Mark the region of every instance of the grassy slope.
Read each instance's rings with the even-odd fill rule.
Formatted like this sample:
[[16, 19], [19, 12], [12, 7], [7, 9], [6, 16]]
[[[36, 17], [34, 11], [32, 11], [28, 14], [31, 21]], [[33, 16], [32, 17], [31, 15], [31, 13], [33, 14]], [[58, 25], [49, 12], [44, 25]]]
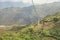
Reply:
[[60, 13], [55, 13], [57, 14], [46, 16], [40, 23], [40, 25], [33, 25], [25, 26], [27, 27], [22, 29], [20, 26], [14, 27], [10, 30], [6, 30], [2, 32], [0, 29], [1, 33], [0, 31], [0, 40], [60, 40]]

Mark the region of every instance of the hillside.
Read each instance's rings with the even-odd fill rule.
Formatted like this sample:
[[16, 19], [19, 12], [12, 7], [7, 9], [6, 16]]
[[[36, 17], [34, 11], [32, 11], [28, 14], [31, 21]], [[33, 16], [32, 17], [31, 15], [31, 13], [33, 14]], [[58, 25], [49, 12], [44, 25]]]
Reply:
[[[1, 33], [0, 33], [0, 40], [60, 40], [60, 12], [58, 12], [52, 15], [49, 15], [43, 18], [43, 20], [40, 21], [40, 24], [38, 25], [37, 24], [34, 24], [34, 25], [27, 25], [25, 27], [18, 25], [12, 27], [11, 29], [9, 26], [8, 28], [3, 28], [3, 29], [0, 29], [0, 31]], [[53, 25], [51, 26], [51, 25]], [[8, 29], [9, 28], [9, 29]], [[3, 29], [4, 29], [4, 30]], [[36, 30], [37, 29], [37, 30]], [[2, 32], [3, 31], [3, 32]]]
[[[60, 11], [60, 2], [54, 2], [56, 3], [52, 3], [40, 5], [36, 5], [35, 8], [32, 6], [20, 8], [21, 7], [11, 7], [0, 9], [0, 25], [15, 25], [16, 24], [27, 25], [32, 23], [32, 24], [36, 23], [38, 19], [37, 19], [39, 16], [39, 20], [42, 19], [47, 15], [53, 14]], [[35, 13], [35, 9], [36, 7], [36, 11]], [[36, 12], [37, 12], [37, 13], [36, 14]]]

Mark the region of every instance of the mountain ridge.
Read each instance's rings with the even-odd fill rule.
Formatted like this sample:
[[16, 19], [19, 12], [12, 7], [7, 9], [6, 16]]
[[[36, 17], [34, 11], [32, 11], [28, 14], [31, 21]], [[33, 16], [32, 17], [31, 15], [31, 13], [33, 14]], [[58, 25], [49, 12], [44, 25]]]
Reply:
[[[29, 7], [23, 7], [23, 8], [20, 8], [20, 7], [9, 7], [9, 8], [3, 8], [3, 9], [0, 9], [0, 25], [13, 25], [13, 24], [31, 24], [32, 23], [33, 24], [33, 23], [36, 23], [38, 19], [38, 17], [39, 17], [39, 21], [41, 18], [44, 18], [46, 15], [51, 15], [55, 13], [60, 11], [60, 5], [59, 4], [60, 4], [60, 2], [59, 3], [51, 3], [51, 4], [49, 3], [49, 4], [44, 4], [44, 5], [36, 5], [35, 8], [33, 6], [29, 6]], [[35, 12], [35, 8], [36, 8], [36, 12]], [[36, 12], [38, 12], [36, 13]], [[37, 13], [39, 13], [37, 14]], [[38, 16], [39, 15], [39, 16]]]

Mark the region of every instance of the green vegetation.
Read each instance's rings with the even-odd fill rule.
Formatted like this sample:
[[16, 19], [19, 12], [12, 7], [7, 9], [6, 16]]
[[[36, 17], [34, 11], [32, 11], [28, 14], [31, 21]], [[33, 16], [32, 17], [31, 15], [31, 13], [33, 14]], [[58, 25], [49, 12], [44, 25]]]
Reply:
[[[60, 13], [57, 13], [53, 15], [46, 16], [40, 23], [40, 25], [42, 25], [42, 26], [36, 25], [34, 24], [34, 25], [27, 25], [27, 26], [24, 26], [22, 27], [22, 26], [18, 26], [18, 25], [17, 26], [13, 26], [11, 29], [6, 30], [2, 31], [0, 30], [0, 40], [60, 40]], [[37, 27], [38, 27], [38, 28]], [[37, 30], [36, 30], [37, 29]]]

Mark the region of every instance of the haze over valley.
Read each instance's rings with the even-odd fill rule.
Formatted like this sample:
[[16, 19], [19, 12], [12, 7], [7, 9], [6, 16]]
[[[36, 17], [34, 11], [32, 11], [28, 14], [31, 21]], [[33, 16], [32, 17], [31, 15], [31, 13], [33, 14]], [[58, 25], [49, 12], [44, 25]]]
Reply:
[[[45, 16], [51, 14], [51, 15], [55, 13], [60, 11], [60, 2], [54, 2], [54, 3], [42, 4], [42, 5], [35, 5], [35, 8], [34, 7], [33, 5], [27, 7], [20, 8], [20, 7], [7, 7], [7, 8], [0, 9], [0, 25], [14, 25], [14, 24], [23, 24], [23, 25], [27, 25], [27, 24], [36, 23], [38, 19], [39, 16], [39, 19], [43, 19]], [[36, 9], [36, 12], [35, 12], [35, 9]], [[13, 5], [13, 4], [12, 5]], [[16, 5], [17, 6], [17, 5]], [[19, 6], [19, 5], [18, 6]], [[36, 13], [37, 12], [37, 13]], [[41, 18], [40, 18], [41, 17]]]

